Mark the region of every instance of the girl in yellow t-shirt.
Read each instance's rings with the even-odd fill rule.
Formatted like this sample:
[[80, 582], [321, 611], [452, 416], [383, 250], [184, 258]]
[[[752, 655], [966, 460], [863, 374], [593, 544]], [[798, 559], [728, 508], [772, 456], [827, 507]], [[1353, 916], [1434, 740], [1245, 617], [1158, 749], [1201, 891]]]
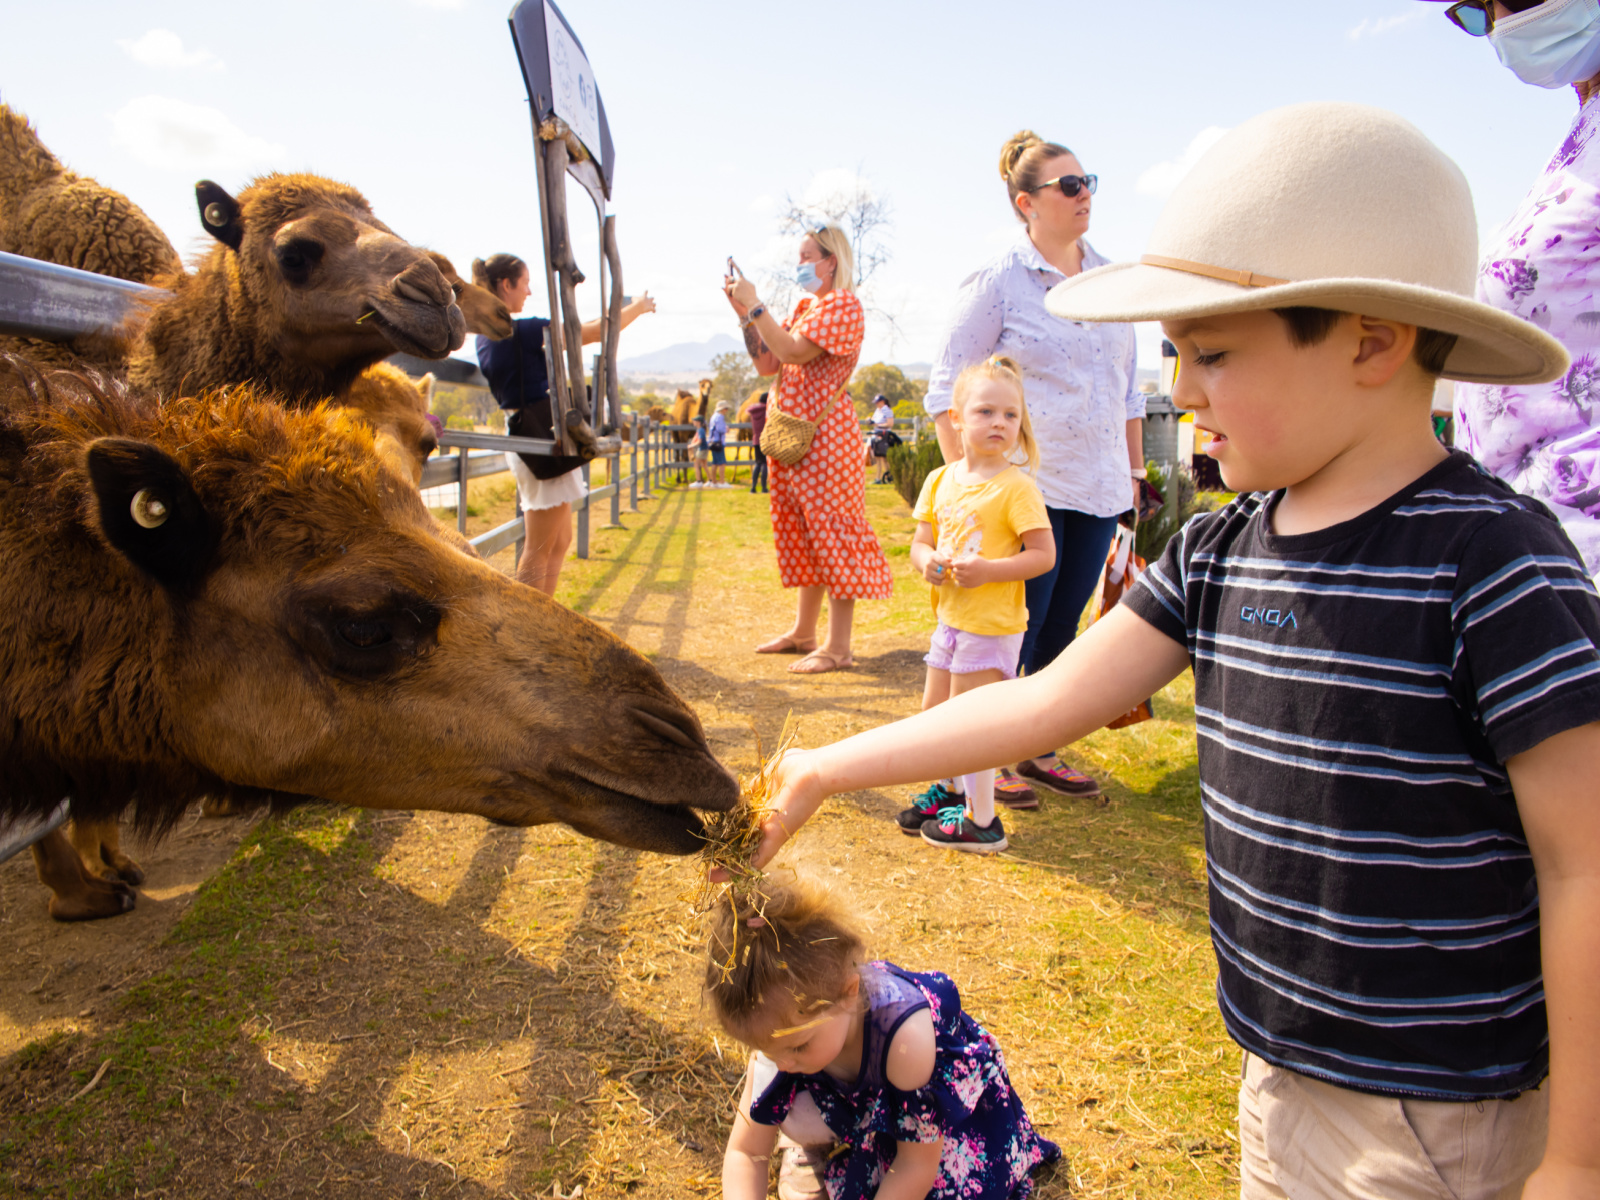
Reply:
[[[956, 379], [950, 416], [961, 439], [963, 457], [934, 471], [925, 482], [913, 513], [919, 524], [910, 552], [913, 566], [931, 585], [938, 622], [927, 657], [924, 710], [975, 687], [1014, 677], [1027, 620], [1024, 581], [1051, 570], [1056, 550], [1043, 498], [1029, 473], [1038, 466], [1038, 452], [1029, 421], [1020, 369], [1011, 358], [996, 356], [965, 368]], [[935, 782], [896, 818], [902, 831], [936, 845], [977, 853], [996, 853], [1008, 847], [1003, 825], [994, 812], [994, 771]], [[1018, 465], [1019, 450], [1028, 472]]]

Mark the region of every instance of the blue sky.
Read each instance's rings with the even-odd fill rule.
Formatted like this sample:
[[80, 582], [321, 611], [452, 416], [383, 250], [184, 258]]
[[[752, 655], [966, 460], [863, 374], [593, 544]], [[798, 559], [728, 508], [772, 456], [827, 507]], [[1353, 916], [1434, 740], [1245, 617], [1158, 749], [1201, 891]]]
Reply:
[[[1190, 149], [1268, 107], [1315, 99], [1353, 100], [1392, 108], [1415, 123], [1463, 166], [1474, 191], [1482, 237], [1507, 217], [1571, 122], [1573, 94], [1527, 88], [1498, 65], [1489, 46], [1455, 31], [1437, 5], [1409, 0], [1240, 0], [1224, 6], [1162, 0], [1005, 5], [820, 0], [801, 6], [568, 0], [561, 6], [595, 69], [619, 151], [613, 200], [629, 291], [651, 290], [662, 306], [625, 335], [623, 356], [734, 329], [717, 283], [729, 253], [749, 270], [790, 257], [775, 228], [776, 205], [859, 175], [893, 206], [892, 258], [875, 285], [875, 304], [897, 315], [901, 337], [870, 327], [863, 361], [931, 359], [958, 282], [1015, 234], [996, 166], [1000, 144], [1022, 126], [1069, 145], [1102, 181], [1089, 240], [1111, 258], [1135, 257]], [[449, 254], [464, 273], [471, 258], [503, 249], [537, 257], [540, 242], [526, 103], [500, 0], [282, 0], [266, 6], [164, 2], [11, 4], [0, 49], [0, 98], [27, 113], [67, 165], [126, 192], [159, 222], [184, 253], [201, 246], [191, 184], [207, 176], [235, 190], [263, 169], [313, 170], [352, 182], [397, 232]], [[589, 203], [572, 190], [580, 256], [594, 261]], [[1141, 357], [1151, 362], [1157, 334], [1141, 330]]]

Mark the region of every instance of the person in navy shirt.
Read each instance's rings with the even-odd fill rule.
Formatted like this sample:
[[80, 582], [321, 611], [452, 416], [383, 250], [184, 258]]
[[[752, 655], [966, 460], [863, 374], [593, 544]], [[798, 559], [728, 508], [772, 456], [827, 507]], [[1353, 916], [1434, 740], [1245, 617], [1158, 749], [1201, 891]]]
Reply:
[[[587, 495], [580, 457], [506, 454], [516, 479], [525, 522], [526, 538], [516, 578], [547, 594], [553, 594], [572, 539], [572, 504]], [[500, 342], [477, 336], [476, 351], [481, 369], [499, 406], [507, 412], [507, 434], [549, 440], [554, 434], [546, 352], [547, 318], [530, 317], [515, 320], [513, 336]], [[520, 312], [531, 293], [528, 265], [516, 255], [502, 253], [473, 261], [473, 281], [498, 296], [513, 315]], [[655, 302], [647, 293], [622, 308], [621, 325], [624, 329], [640, 315], [655, 311]], [[601, 322], [597, 320], [582, 325], [585, 345], [601, 340]]]

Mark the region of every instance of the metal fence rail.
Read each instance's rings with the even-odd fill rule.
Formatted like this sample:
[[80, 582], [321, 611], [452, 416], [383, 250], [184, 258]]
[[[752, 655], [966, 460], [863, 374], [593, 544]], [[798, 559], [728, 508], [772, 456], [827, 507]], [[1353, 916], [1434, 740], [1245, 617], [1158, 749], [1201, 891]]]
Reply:
[[[589, 490], [585, 498], [573, 505], [576, 520], [575, 555], [582, 560], [589, 556], [592, 513], [600, 502], [608, 501], [608, 518], [602, 528], [622, 528], [622, 502], [625, 494], [629, 514], [638, 514], [640, 501], [649, 501], [665, 474], [675, 473], [684, 479], [695, 468], [687, 446], [696, 426], [661, 423], [629, 412], [610, 453], [595, 458], [608, 462], [608, 484]], [[448, 429], [439, 437], [441, 456], [425, 464], [421, 486], [425, 489], [456, 485], [457, 530], [466, 532], [468, 481], [511, 471], [505, 452], [545, 455], [559, 453], [555, 441]], [[518, 558], [526, 535], [519, 497], [517, 516], [469, 540], [485, 559], [514, 544]], [[728, 468], [754, 466], [754, 442], [730, 441], [726, 445]], [[914, 439], [922, 437], [923, 419], [896, 421], [896, 427], [912, 429]], [[729, 432], [750, 431], [749, 423], [732, 423]], [[581, 469], [587, 487], [591, 467], [586, 463]], [[864, 434], [872, 429], [869, 422], [861, 422]], [[627, 459], [627, 474], [623, 473], [623, 459]]]

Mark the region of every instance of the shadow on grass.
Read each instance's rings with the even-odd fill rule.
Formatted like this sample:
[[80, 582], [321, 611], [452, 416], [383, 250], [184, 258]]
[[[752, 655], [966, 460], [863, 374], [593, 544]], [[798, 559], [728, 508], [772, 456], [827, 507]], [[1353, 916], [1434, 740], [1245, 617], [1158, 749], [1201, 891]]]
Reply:
[[[528, 832], [487, 827], [447, 904], [437, 905], [375, 875], [375, 867], [415, 819], [409, 814], [367, 815], [309, 808], [256, 830], [231, 864], [207, 883], [160, 953], [169, 961], [114, 1009], [98, 1037], [68, 1036], [30, 1045], [0, 1064], [0, 1196], [226, 1195], [503, 1196], [505, 1191], [466, 1178], [490, 1174], [482, 1160], [464, 1165], [482, 1130], [439, 1127], [430, 1108], [442, 1092], [483, 1082], [465, 1061], [502, 1051], [521, 1064], [506, 1073], [517, 1099], [484, 1106], [512, 1122], [498, 1166], [511, 1189], [527, 1194], [600, 1176], [624, 1184], [636, 1169], [596, 1142], [613, 1110], [588, 1106], [606, 1076], [622, 1078], [641, 1061], [676, 1060], [723, 1092], [733, 1081], [698, 1041], [620, 1004], [614, 994], [618, 914], [629, 906], [639, 854], [588, 842], [539, 849], [571, 860], [580, 908], [564, 946], [547, 964], [530, 961], [508, 937], [481, 928], [523, 854]], [[691, 1115], [685, 1144], [717, 1142], [716, 1130]], [[111, 1063], [92, 1092], [75, 1099], [103, 1060]], [[631, 1088], [648, 1103], [651, 1076]], [[557, 1115], [565, 1122], [563, 1147], [552, 1136]], [[405, 1139], [409, 1154], [384, 1147]]]

